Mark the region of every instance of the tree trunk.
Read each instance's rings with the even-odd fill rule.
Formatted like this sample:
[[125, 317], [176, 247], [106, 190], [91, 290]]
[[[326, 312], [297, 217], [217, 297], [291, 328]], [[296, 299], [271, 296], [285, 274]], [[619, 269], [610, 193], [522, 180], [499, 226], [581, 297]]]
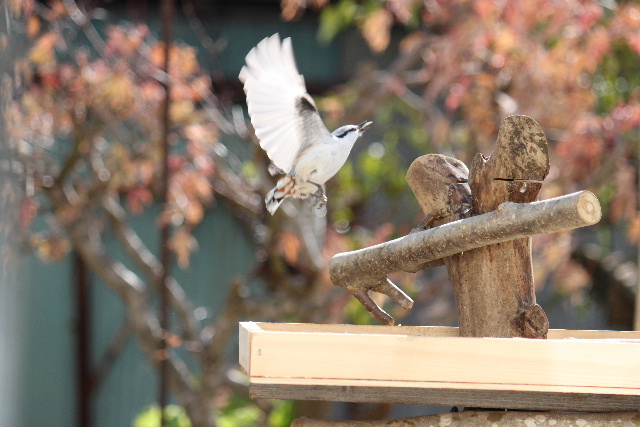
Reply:
[[[544, 312], [536, 302], [531, 257], [531, 238], [527, 237], [481, 247], [444, 258], [456, 299], [461, 336], [476, 336], [545, 338], [548, 328], [548, 321]], [[524, 116], [512, 116], [505, 119], [499, 133], [497, 147], [493, 155], [488, 160], [479, 154], [474, 158], [469, 179], [470, 196], [465, 186], [459, 186], [460, 176], [446, 175], [433, 168], [424, 168], [425, 161], [416, 160], [408, 172], [407, 179], [427, 216], [444, 211], [453, 213], [461, 208], [451, 205], [452, 201], [472, 199], [471, 215], [479, 215], [496, 210], [500, 204], [505, 202], [528, 203], [535, 201], [544, 179], [550, 170], [546, 139], [539, 125], [531, 118]], [[440, 194], [451, 194], [460, 196], [446, 199], [429, 197], [435, 190]], [[437, 190], [443, 187], [451, 189], [446, 193]], [[422, 186], [433, 190], [426, 192]], [[416, 173], [417, 167], [422, 172]]]

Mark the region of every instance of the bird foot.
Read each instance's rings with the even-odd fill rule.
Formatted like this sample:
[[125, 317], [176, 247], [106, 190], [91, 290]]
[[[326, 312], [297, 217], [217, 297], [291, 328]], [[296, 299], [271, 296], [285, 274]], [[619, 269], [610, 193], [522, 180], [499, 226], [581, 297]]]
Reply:
[[314, 201], [313, 202], [313, 207], [316, 209], [321, 209], [325, 207], [327, 203], [328, 199], [326, 195], [324, 194], [317, 194], [320, 192], [317, 192], [312, 195]]
[[315, 200], [315, 205], [313, 205], [317, 207], [321, 205], [322, 208], [327, 203], [328, 199], [326, 195], [325, 189], [323, 185], [317, 184], [312, 182], [310, 183], [314, 185], [319, 189], [314, 193], [312, 195]]

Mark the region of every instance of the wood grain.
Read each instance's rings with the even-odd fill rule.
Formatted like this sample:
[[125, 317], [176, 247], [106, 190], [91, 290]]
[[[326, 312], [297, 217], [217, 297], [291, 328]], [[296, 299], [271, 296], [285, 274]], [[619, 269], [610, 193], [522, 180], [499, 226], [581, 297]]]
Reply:
[[[496, 150], [488, 159], [480, 154], [476, 155], [469, 172], [458, 160], [436, 155], [429, 155], [416, 159], [407, 172], [407, 180], [426, 216], [441, 212], [465, 212], [466, 216], [486, 214], [497, 209], [503, 202], [528, 203], [536, 200], [543, 181], [550, 169], [546, 138], [540, 126], [528, 116], [511, 116], [504, 119], [499, 133]], [[531, 237], [525, 237], [494, 244], [485, 245], [443, 258], [456, 298], [459, 322], [463, 336], [476, 336], [544, 338], [549, 327], [546, 314], [536, 303], [531, 258]], [[466, 172], [469, 184], [461, 184]], [[446, 218], [438, 225], [450, 221]], [[546, 216], [543, 211], [540, 221]]]
[[550, 330], [548, 340], [460, 337], [458, 327], [425, 327], [285, 324], [242, 322], [240, 326], [240, 364], [251, 380], [250, 392], [253, 397], [290, 399], [470, 406], [541, 410], [590, 411], [640, 410], [640, 332]]
[[600, 412], [619, 411], [640, 411], [640, 397], [636, 395], [609, 393], [592, 393], [587, 390], [575, 391], [566, 390], [552, 391], [505, 390], [476, 388], [459, 389], [446, 387], [440, 387], [436, 384], [429, 387], [389, 386], [378, 384], [372, 386], [362, 385], [327, 385], [316, 382], [312, 384], [284, 384], [252, 382], [250, 386], [250, 397], [255, 398], [269, 398], [295, 400], [311, 400], [353, 402], [383, 402], [391, 404], [404, 404], [454, 406], [493, 408], [503, 408], [524, 410], [559, 411], [596, 411]]
[[250, 392], [253, 397], [290, 399], [470, 406], [541, 410], [590, 411], [640, 410], [640, 332], [550, 330], [548, 340], [460, 337], [458, 327], [425, 327], [289, 324], [242, 322], [240, 326], [240, 364], [251, 380]]

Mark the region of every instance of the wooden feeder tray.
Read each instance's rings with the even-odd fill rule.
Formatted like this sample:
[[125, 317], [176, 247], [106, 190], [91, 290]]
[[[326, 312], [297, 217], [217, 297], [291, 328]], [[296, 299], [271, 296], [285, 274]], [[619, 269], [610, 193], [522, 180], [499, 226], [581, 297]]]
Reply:
[[548, 339], [498, 338], [479, 338], [459, 337], [458, 328], [446, 327], [367, 326], [343, 325], [289, 324], [240, 322], [240, 365], [250, 377], [250, 395], [255, 398], [398, 403], [518, 409], [604, 412], [609, 411], [640, 411], [640, 332], [565, 330], [549, 330]]

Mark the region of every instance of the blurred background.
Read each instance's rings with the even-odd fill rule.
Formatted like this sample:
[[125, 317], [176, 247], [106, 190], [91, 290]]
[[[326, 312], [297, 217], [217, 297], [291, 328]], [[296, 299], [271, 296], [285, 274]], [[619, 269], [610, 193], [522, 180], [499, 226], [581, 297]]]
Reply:
[[[246, 379], [237, 366], [237, 322], [242, 320], [292, 322], [376, 324], [375, 320], [345, 290], [331, 285], [326, 266], [333, 254], [365, 247], [407, 234], [424, 217], [404, 178], [408, 167], [420, 154], [441, 153], [470, 163], [475, 153], [491, 154], [502, 118], [514, 114], [530, 115], [543, 127], [550, 145], [551, 170], [541, 192], [541, 200], [588, 188], [598, 196], [605, 214], [597, 227], [533, 238], [534, 267], [538, 298], [553, 328], [633, 330], [638, 283], [640, 114], [640, 1], [351, 0], [302, 0], [60, 1], [4, 0], [0, 28], [1, 109], [0, 173], [0, 424], [8, 426], [149, 427], [161, 425], [158, 403], [167, 404], [163, 422], [172, 426], [288, 426], [295, 416], [367, 419], [445, 412], [451, 408], [249, 400]], [[328, 185], [328, 214], [319, 217], [306, 203], [286, 203], [272, 218], [261, 200], [275, 182], [250, 127], [238, 74], [247, 52], [262, 39], [277, 32], [292, 40], [298, 66], [330, 129], [371, 119], [375, 125], [359, 140], [346, 165]], [[381, 298], [375, 300], [404, 325], [456, 325], [455, 304], [444, 266], [412, 274], [391, 276], [417, 303], [409, 313]]]

